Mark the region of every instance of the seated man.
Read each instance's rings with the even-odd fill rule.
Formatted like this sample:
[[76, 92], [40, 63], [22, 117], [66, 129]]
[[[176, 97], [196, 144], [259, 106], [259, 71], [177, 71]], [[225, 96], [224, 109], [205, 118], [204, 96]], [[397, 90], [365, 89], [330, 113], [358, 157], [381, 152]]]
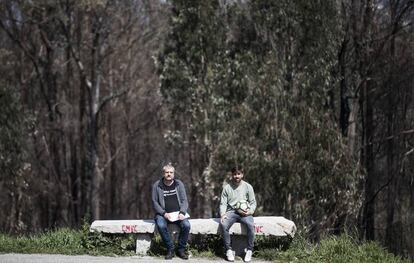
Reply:
[[[229, 230], [236, 221], [246, 225], [247, 229], [248, 244], [247, 245], [244, 261], [247, 262], [251, 261], [255, 235], [253, 215], [256, 208], [256, 202], [253, 187], [248, 183], [242, 180], [243, 176], [243, 170], [239, 167], [232, 168], [232, 175], [231, 182], [224, 187], [221, 195], [220, 206], [220, 214], [221, 218], [220, 223], [222, 229], [224, 244], [226, 251], [226, 256], [228, 261], [234, 261], [234, 254], [232, 250]], [[237, 207], [242, 202], [248, 205], [244, 210]]]
[[[167, 254], [164, 259], [172, 259], [174, 255], [174, 244], [171, 238], [168, 228], [168, 224], [174, 223], [180, 227], [180, 232], [178, 242], [177, 256], [183, 259], [188, 259], [188, 255], [186, 253], [186, 248], [190, 229], [190, 225], [189, 221], [186, 217], [187, 213], [188, 205], [187, 197], [184, 185], [180, 180], [174, 178], [175, 168], [170, 164], [163, 167], [164, 174], [162, 178], [154, 183], [152, 189], [152, 201], [155, 212], [155, 222], [164, 243], [167, 248]], [[178, 212], [178, 219], [176, 215]]]

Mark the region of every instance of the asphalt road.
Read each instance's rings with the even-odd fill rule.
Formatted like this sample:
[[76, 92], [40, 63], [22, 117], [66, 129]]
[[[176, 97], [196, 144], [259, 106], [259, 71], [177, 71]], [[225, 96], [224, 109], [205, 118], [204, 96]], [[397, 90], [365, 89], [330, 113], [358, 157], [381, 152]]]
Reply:
[[[159, 263], [163, 262], [172, 263], [180, 263], [189, 262], [206, 263], [227, 262], [226, 260], [218, 258], [193, 258], [193, 257], [188, 260], [183, 260], [176, 257], [171, 260], [165, 260], [164, 258], [150, 257], [147, 256], [143, 257], [138, 256], [126, 257], [116, 257], [94, 256], [83, 255], [81, 256], [55, 255], [43, 254], [0, 254], [0, 263], [133, 263], [142, 262]], [[260, 260], [253, 258], [251, 263], [268, 263], [271, 261], [266, 261]], [[236, 258], [235, 262], [243, 262], [242, 258]]]

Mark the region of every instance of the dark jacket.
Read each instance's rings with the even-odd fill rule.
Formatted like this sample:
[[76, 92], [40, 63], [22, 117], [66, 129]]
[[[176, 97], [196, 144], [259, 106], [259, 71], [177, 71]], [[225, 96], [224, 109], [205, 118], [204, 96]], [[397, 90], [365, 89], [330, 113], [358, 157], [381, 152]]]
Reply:
[[[160, 179], [153, 184], [152, 189], [152, 201], [154, 210], [156, 215], [158, 214], [162, 216], [166, 213], [165, 208], [164, 196], [164, 192], [162, 186], [163, 182], [162, 180], [164, 179]], [[176, 187], [178, 198], [179, 205], [180, 209], [180, 213], [185, 214], [187, 213], [188, 207], [188, 202], [186, 193], [184, 185], [181, 180], [175, 179], [174, 179]]]

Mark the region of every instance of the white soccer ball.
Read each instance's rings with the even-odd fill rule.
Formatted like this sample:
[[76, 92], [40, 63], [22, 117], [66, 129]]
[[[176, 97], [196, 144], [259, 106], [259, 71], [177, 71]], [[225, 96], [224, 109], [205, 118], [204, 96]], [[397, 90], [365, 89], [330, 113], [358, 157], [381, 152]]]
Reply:
[[242, 201], [237, 202], [235, 206], [235, 210], [238, 212], [246, 212], [248, 211], [250, 207], [249, 203], [245, 200], [240, 200]]

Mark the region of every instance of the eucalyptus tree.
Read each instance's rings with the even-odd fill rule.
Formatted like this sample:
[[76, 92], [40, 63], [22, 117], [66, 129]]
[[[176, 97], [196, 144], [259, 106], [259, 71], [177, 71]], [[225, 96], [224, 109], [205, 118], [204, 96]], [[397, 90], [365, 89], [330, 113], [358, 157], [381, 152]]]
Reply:
[[[345, 143], [338, 131], [333, 104], [336, 103], [334, 94], [339, 84], [334, 74], [337, 66], [336, 56], [342, 32], [337, 22], [339, 7], [336, 1], [320, 2], [296, 1], [251, 1], [248, 5], [248, 10], [238, 24], [246, 34], [239, 37], [239, 45], [245, 48], [240, 53], [250, 51], [254, 58], [245, 62], [248, 79], [248, 94], [243, 103], [246, 115], [237, 120], [244, 126], [244, 133], [234, 142], [244, 142], [238, 145], [244, 147], [244, 162], [247, 163], [258, 193], [263, 213], [283, 213], [293, 218], [302, 225], [311, 230], [317, 239], [320, 232], [330, 228], [340, 232], [346, 224], [355, 220], [360, 200], [360, 174], [355, 161], [347, 152]], [[280, 201], [274, 202], [275, 197]]]
[[[222, 70], [228, 70], [223, 68], [223, 60], [226, 56], [225, 49], [226, 31], [222, 18], [225, 14], [218, 1], [178, 1], [170, 1], [172, 12], [170, 32], [166, 40], [165, 46], [159, 57], [161, 89], [165, 102], [171, 110], [171, 131], [167, 134], [170, 141], [175, 141], [185, 146], [180, 149], [185, 151], [183, 158], [187, 164], [187, 171], [192, 181], [192, 187], [191, 192], [194, 212], [202, 216], [211, 216], [211, 211], [210, 201], [212, 197], [213, 182], [211, 178], [215, 159], [226, 119], [223, 115], [223, 106], [226, 102], [222, 98], [220, 92], [226, 88], [219, 78]], [[200, 192], [199, 188], [205, 189]]]
[[212, 2], [202, 3], [197, 1], [185, 6], [182, 1], [171, 1], [174, 12], [171, 31], [164, 51], [160, 57], [161, 88], [174, 120], [176, 133], [170, 133], [173, 140], [181, 135], [184, 143], [195, 142], [204, 159], [198, 159], [202, 165], [196, 172], [203, 183], [194, 186], [204, 188], [212, 187], [216, 199], [225, 173], [231, 165], [244, 163], [248, 180], [253, 182], [259, 201], [258, 214], [283, 213], [307, 227], [311, 227], [317, 237], [322, 229], [334, 227], [340, 230], [348, 220], [354, 219], [359, 201], [359, 174], [345, 148], [330, 111], [333, 98], [331, 94], [338, 82], [331, 76], [336, 67], [336, 52], [341, 34], [337, 23], [338, 7], [335, 2], [281, 1]]

